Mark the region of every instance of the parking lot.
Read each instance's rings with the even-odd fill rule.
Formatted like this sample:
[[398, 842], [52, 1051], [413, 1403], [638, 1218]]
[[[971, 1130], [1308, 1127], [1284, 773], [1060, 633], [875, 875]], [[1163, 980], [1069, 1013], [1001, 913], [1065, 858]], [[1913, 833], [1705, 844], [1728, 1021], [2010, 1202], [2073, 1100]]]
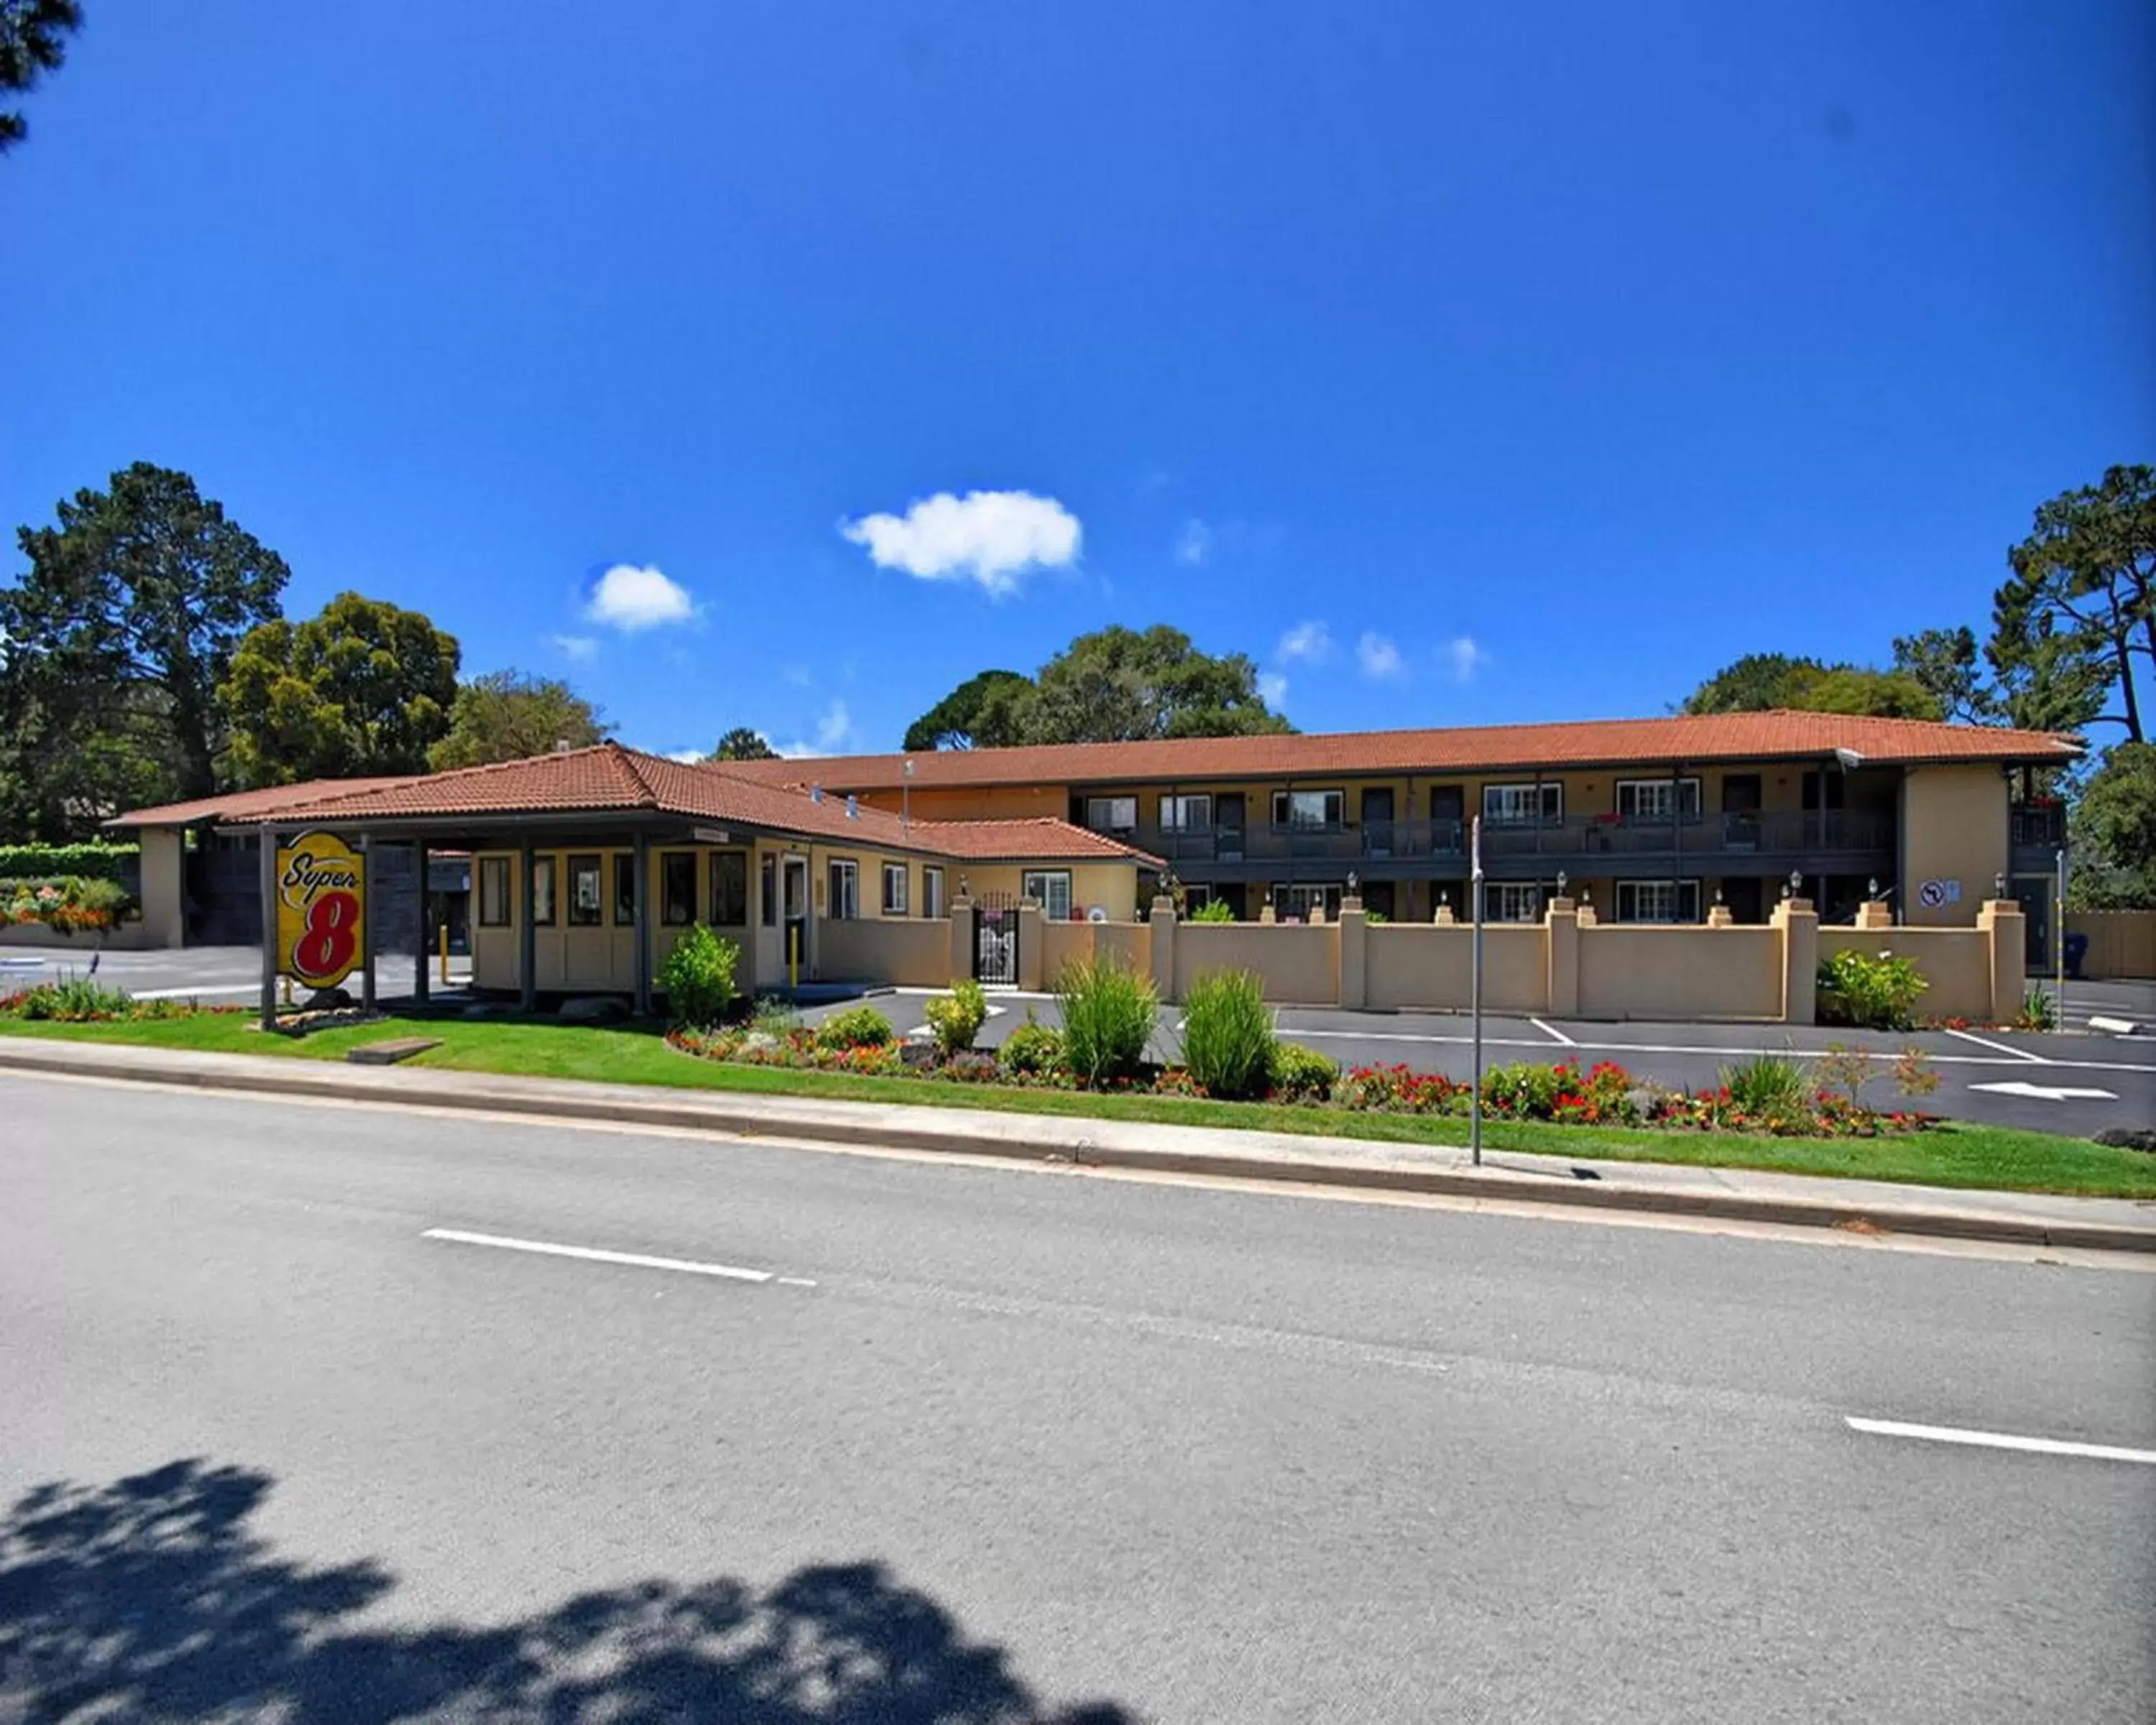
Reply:
[[[1903, 1034], [1775, 1024], [1611, 1023], [1491, 1016], [1484, 1020], [1485, 1063], [1614, 1060], [1638, 1076], [1690, 1089], [1715, 1084], [1722, 1070], [1763, 1052], [1815, 1059], [1838, 1044], [1878, 1055], [1878, 1074], [1864, 1092], [1874, 1106], [1892, 1106], [1897, 1099], [1892, 1076], [1895, 1057], [1908, 1048], [1921, 1050], [1941, 1081], [1936, 1091], [1910, 1104], [1941, 1115], [2079, 1135], [2112, 1127], [2156, 1124], [2156, 1035], [1923, 1030]], [[1289, 1008], [1276, 1014], [1281, 1035], [1322, 1051], [1345, 1065], [1400, 1064], [1464, 1079], [1472, 1069], [1471, 1023], [1465, 1015]], [[1060, 1022], [1052, 994], [995, 991], [979, 1043], [994, 1047], [1030, 1013], [1045, 1024]], [[2088, 1010], [2147, 1013], [2133, 990], [2156, 998], [2156, 983], [2069, 985], [2070, 1022], [2083, 1022]], [[896, 988], [868, 997], [904, 1035], [927, 1035], [925, 1004], [936, 990]], [[1176, 1059], [1179, 1009], [1163, 1008], [1154, 1050], [1158, 1058]], [[840, 1001], [803, 1010], [810, 1024], [852, 1002]], [[2107, 991], [2093, 1009], [2076, 1007], [2076, 990]]]

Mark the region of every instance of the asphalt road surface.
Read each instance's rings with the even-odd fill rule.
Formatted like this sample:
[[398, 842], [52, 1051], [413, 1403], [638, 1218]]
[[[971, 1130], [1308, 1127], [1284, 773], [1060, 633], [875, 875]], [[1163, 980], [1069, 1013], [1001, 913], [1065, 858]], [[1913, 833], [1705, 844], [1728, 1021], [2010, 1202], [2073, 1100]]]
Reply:
[[[1874, 1076], [1862, 1092], [1876, 1106], [1908, 1106], [1948, 1116], [2087, 1137], [2107, 1127], [2156, 1125], [2156, 1035], [1923, 1031], [1904, 1034], [1782, 1025], [1618, 1023], [1490, 1016], [1485, 1019], [1485, 1063], [1615, 1060], [1637, 1076], [1690, 1089], [1712, 1086], [1724, 1069], [1763, 1052], [1813, 1059], [1837, 1045], [1867, 1050], [1874, 1057]], [[1465, 1015], [1283, 1008], [1276, 1014], [1281, 1034], [1322, 1051], [1346, 1065], [1400, 1064], [1465, 1078], [1471, 1070], [1471, 1026]], [[1031, 1013], [1047, 1024], [1060, 1022], [1053, 995], [1002, 993], [990, 995], [992, 1014], [978, 1041], [994, 1047]], [[926, 1034], [924, 1007], [932, 990], [902, 989], [869, 996], [901, 1034]], [[1898, 1055], [1911, 1046], [1921, 1050], [1940, 1081], [1933, 1093], [1906, 1101], [1896, 1091], [1892, 1072]], [[1164, 1059], [1176, 1056], [1179, 1008], [1164, 1008], [1154, 1051]], [[802, 1014], [810, 1023], [856, 1001], [819, 1004]]]
[[[38, 983], [90, 973], [95, 958], [96, 980], [143, 998], [198, 999], [217, 1003], [250, 1000], [259, 993], [261, 959], [256, 947], [222, 946], [131, 952], [99, 952], [92, 937], [79, 937], [76, 942], [61, 947], [0, 949], [0, 993]], [[414, 961], [410, 954], [382, 953], [377, 956], [377, 989], [382, 999], [409, 993]], [[470, 978], [470, 959], [459, 954], [450, 958], [451, 988], [461, 988]], [[429, 979], [440, 988], [439, 963], [430, 957]], [[357, 979], [347, 986], [357, 993]]]
[[0, 1717], [497, 1718], [952, 1722], [1165, 1720], [2147, 1721], [2156, 1694], [2156, 1272], [1825, 1238], [1807, 1244], [804, 1149], [8, 1076], [0, 1095]]

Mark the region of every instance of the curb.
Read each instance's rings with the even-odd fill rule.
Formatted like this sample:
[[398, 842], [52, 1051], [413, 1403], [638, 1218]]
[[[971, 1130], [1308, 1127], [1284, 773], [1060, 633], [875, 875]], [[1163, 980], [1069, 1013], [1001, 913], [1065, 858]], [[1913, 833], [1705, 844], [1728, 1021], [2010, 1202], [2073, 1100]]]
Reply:
[[[2053, 1222], [1975, 1212], [1626, 1185], [1609, 1180], [1565, 1182], [1492, 1168], [1476, 1172], [1313, 1153], [1256, 1155], [1230, 1150], [1199, 1152], [1099, 1143], [1084, 1136], [1060, 1143], [965, 1132], [954, 1120], [878, 1125], [872, 1131], [875, 1144], [925, 1153], [1467, 1198], [1604, 1210], [2096, 1250], [2156, 1255], [2156, 1229], [2094, 1222]], [[0, 1045], [0, 1069], [274, 1096], [372, 1102], [683, 1129], [755, 1140], [801, 1139], [857, 1145], [864, 1140], [861, 1122], [810, 1115], [789, 1122], [714, 1100], [692, 1106], [665, 1101], [491, 1091], [434, 1081], [424, 1068], [370, 1068], [365, 1082], [332, 1065], [273, 1071], [228, 1064], [234, 1056], [211, 1054], [167, 1069], [92, 1063], [64, 1045], [10, 1040]], [[922, 1106], [915, 1111], [931, 1117], [950, 1111]]]

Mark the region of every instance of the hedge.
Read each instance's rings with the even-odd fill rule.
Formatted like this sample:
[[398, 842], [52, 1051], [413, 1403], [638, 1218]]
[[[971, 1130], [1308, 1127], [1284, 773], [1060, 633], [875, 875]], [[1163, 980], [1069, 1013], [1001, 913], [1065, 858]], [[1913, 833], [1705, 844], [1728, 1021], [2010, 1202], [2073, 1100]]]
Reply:
[[28, 844], [0, 845], [0, 877], [43, 880], [71, 876], [121, 880], [137, 855], [137, 847], [133, 844], [92, 842], [74, 844]]

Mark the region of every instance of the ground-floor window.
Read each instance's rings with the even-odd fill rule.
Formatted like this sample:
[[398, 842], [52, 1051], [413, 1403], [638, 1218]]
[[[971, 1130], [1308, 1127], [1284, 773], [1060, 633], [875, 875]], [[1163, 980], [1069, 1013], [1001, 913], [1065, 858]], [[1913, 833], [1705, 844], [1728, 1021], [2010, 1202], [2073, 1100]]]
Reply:
[[1615, 885], [1615, 920], [1620, 922], [1645, 923], [1697, 922], [1700, 919], [1700, 883], [1697, 880], [1619, 880]]
[[510, 859], [505, 856], [481, 857], [479, 868], [479, 921], [481, 927], [507, 927], [510, 922]]
[[759, 870], [759, 920], [762, 927], [773, 927], [778, 926], [778, 912], [777, 880], [777, 858], [767, 854], [761, 858]]
[[909, 867], [903, 864], [885, 863], [882, 867], [881, 908], [886, 916], [903, 916], [907, 913], [909, 894]]
[[747, 871], [746, 854], [739, 851], [716, 851], [711, 855], [711, 923], [726, 927], [744, 927], [747, 922]]
[[1327, 921], [1337, 919], [1344, 890], [1342, 883], [1300, 883], [1276, 885], [1272, 891], [1272, 901], [1276, 918], [1301, 922], [1308, 922], [1314, 909], [1324, 916]]
[[1032, 870], [1024, 872], [1022, 881], [1023, 896], [1034, 900], [1042, 906], [1045, 916], [1050, 920], [1068, 921], [1072, 912], [1072, 877], [1068, 870]]
[[603, 916], [603, 882], [602, 860], [597, 855], [576, 855], [567, 858], [568, 895], [567, 921], [571, 927], [593, 927], [601, 925]]
[[551, 855], [534, 856], [531, 884], [532, 921], [536, 926], [552, 927], [556, 921], [555, 891], [556, 884], [555, 858]]
[[632, 852], [616, 855], [613, 859], [613, 920], [616, 927], [629, 927], [634, 925], [637, 893], [635, 854]]
[[853, 920], [859, 916], [859, 871], [857, 863], [850, 860], [834, 860], [828, 865], [826, 916], [832, 920]]
[[1485, 881], [1485, 893], [1488, 920], [1499, 922], [1532, 922], [1541, 919], [1544, 890], [1539, 883], [1515, 881]]
[[922, 871], [923, 891], [921, 912], [925, 918], [941, 918], [945, 915], [943, 870], [940, 867], [925, 866]]
[[663, 926], [684, 927], [696, 921], [697, 878], [696, 859], [692, 852], [667, 852], [660, 855], [660, 909]]

